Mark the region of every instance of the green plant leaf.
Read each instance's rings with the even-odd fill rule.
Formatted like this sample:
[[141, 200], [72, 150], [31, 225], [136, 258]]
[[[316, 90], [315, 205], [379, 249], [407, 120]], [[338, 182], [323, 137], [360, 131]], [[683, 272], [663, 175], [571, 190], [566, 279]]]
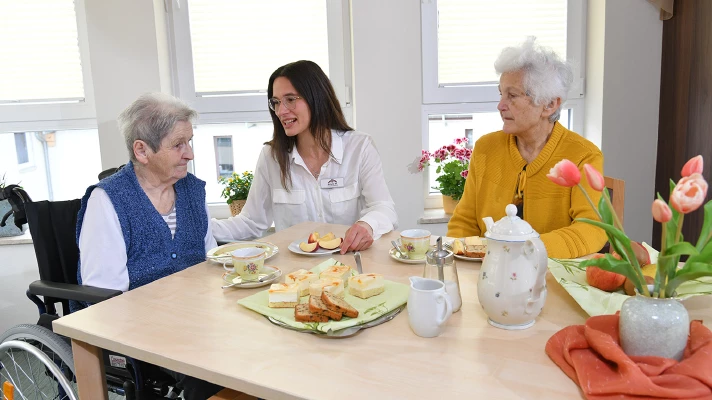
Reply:
[[[611, 225], [614, 225], [613, 220], [612, 210], [608, 207], [604, 197], [605, 194], [600, 197], [598, 205], [598, 209], [604, 223]], [[608, 188], [604, 188], [604, 192], [608, 192]]]
[[712, 264], [708, 263], [694, 262], [691, 263], [688, 261], [683, 268], [677, 271], [674, 278], [667, 283], [666, 293], [673, 294], [679, 285], [687, 281], [697, 279], [706, 276], [712, 276]]
[[694, 262], [711, 263], [712, 261], [712, 240], [696, 255], [691, 256], [687, 259], [686, 263]]
[[705, 248], [712, 238], [712, 200], [711, 200], [705, 204], [704, 209], [704, 220], [703, 224], [698, 241], [696, 245], [697, 250], [701, 252], [703, 248]]
[[666, 256], [692, 255], [698, 255], [699, 253], [697, 249], [688, 242], [681, 242], [668, 247], [664, 252]]

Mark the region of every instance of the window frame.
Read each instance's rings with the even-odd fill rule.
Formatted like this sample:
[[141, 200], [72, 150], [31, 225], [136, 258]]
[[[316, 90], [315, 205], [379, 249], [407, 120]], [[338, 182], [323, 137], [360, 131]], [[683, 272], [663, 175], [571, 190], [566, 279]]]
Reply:
[[[463, 85], [440, 85], [438, 81], [438, 42], [437, 38], [438, 24], [438, 0], [422, 0], [421, 5], [422, 75], [422, 86], [423, 104], [473, 103], [499, 101], [498, 82], [486, 82]], [[585, 83], [586, 24], [587, 0], [567, 0], [567, 59], [572, 62], [574, 73], [574, 81], [569, 92], [569, 99], [579, 99], [584, 97]]]
[[84, 99], [69, 99], [62, 101], [58, 99], [52, 99], [56, 101], [30, 103], [24, 102], [0, 104], [0, 132], [22, 132], [52, 130], [93, 129], [97, 128], [93, 86], [89, 53], [89, 47], [84, 0], [74, 0], [77, 25], [78, 42], [84, 89]]
[[[189, 6], [187, 1], [167, 0], [168, 32], [174, 95], [191, 105], [200, 114], [197, 123], [263, 122], [272, 121], [267, 106], [266, 90], [257, 92], [249, 91], [217, 96], [202, 96], [197, 94], [195, 90], [191, 39], [189, 21]], [[350, 121], [352, 113], [350, 109], [352, 101], [351, 78], [351, 47], [349, 5], [348, 0], [323, 0], [326, 1], [329, 62], [329, 77], [346, 116]]]

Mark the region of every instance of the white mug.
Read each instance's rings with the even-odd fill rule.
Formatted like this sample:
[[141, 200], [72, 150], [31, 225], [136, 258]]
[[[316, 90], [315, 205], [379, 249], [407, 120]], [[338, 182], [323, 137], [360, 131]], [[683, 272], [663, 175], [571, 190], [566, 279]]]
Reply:
[[449, 296], [446, 292], [444, 283], [438, 280], [428, 279], [414, 276], [410, 277], [411, 285], [407, 306], [410, 326], [414, 333], [419, 336], [428, 338], [439, 336], [442, 332], [444, 324], [452, 314], [452, 304]]

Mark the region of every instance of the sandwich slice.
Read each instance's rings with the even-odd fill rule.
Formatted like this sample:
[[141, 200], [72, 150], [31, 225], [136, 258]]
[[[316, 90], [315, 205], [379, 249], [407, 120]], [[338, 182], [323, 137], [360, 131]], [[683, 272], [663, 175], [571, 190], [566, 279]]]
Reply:
[[326, 316], [331, 319], [338, 321], [342, 319], [342, 313], [328, 309], [326, 305], [321, 301], [320, 297], [314, 296], [310, 296], [308, 304], [309, 311], [314, 314]]
[[369, 274], [363, 274], [350, 277], [348, 288], [351, 295], [364, 299], [381, 294], [385, 291], [384, 280], [383, 275], [371, 273]]
[[290, 284], [284, 283], [271, 284], [269, 291], [268, 292], [268, 306], [272, 308], [288, 308], [297, 306], [299, 303], [299, 285], [294, 283]]
[[346, 316], [351, 318], [355, 318], [359, 316], [359, 311], [352, 306], [343, 299], [327, 291], [323, 291], [321, 297], [322, 302], [325, 304], [328, 309], [337, 312], [341, 312]]
[[323, 290], [324, 291], [328, 291], [335, 295], [339, 297], [344, 297], [345, 293], [344, 288], [344, 282], [339, 278], [335, 278], [325, 277], [327, 278], [322, 278], [310, 283], [309, 288], [309, 295], [314, 296], [320, 297]]
[[347, 266], [339, 266], [336, 265], [329, 267], [321, 272], [319, 276], [321, 278], [337, 278], [342, 280], [345, 288], [348, 284], [347, 280], [351, 275], [351, 267]]
[[295, 308], [295, 320], [299, 322], [328, 322], [329, 318], [324, 315], [320, 315], [310, 312], [308, 304], [304, 303], [305, 304], [298, 304]]
[[300, 269], [289, 274], [285, 278], [285, 283], [297, 283], [299, 286], [299, 296], [305, 296], [309, 294], [309, 287], [311, 283], [318, 279], [318, 276], [314, 273], [310, 271], [304, 269]]
[[468, 257], [475, 258], [482, 258], [485, 256], [487, 248], [485, 242], [479, 237], [474, 236], [472, 237], [465, 237], [465, 246], [464, 255]]

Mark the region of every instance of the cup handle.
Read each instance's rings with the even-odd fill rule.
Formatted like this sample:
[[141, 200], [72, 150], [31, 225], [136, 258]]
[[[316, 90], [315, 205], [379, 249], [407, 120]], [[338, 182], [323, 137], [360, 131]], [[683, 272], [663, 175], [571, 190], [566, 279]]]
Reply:
[[437, 302], [440, 303], [444, 299], [445, 307], [444, 314], [436, 320], [437, 326], [440, 326], [447, 321], [452, 314], [452, 305], [450, 297], [447, 293], [440, 293], [437, 297]]
[[234, 264], [233, 267], [229, 268], [225, 266], [228, 264], [224, 263], [222, 265], [225, 270], [232, 273], [233, 272], [235, 272], [234, 268]]

